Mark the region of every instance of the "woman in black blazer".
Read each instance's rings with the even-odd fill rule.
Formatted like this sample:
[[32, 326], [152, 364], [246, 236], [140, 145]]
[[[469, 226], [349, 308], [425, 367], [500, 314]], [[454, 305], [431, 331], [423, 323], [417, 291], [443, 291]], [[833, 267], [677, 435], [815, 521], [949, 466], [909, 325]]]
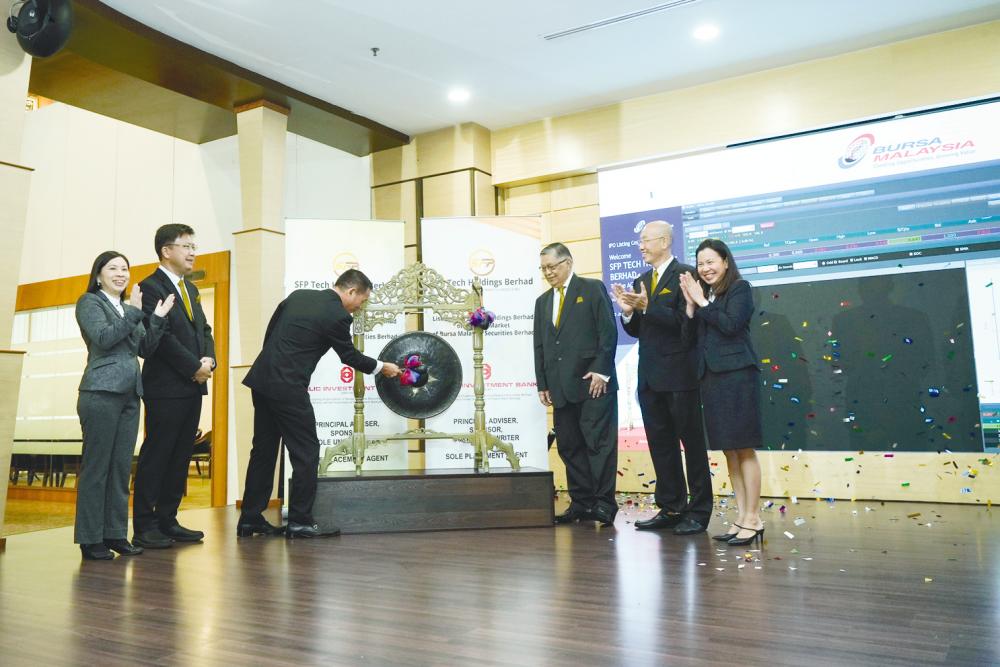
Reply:
[[109, 560], [113, 558], [112, 550], [124, 555], [135, 555], [144, 551], [127, 541], [129, 475], [138, 431], [139, 399], [142, 394], [142, 382], [137, 356], [146, 356], [154, 351], [166, 327], [164, 317], [173, 305], [173, 295], [157, 304], [147, 331], [143, 324], [142, 295], [138, 285], [133, 286], [128, 302], [122, 298], [130, 277], [128, 259], [114, 251], [106, 251], [98, 256], [93, 265], [86, 292], [77, 301], [75, 315], [89, 354], [79, 389], [78, 412], [84, 437], [78, 486], [74, 541], [79, 544], [84, 560]]
[[764, 527], [759, 513], [761, 473], [755, 450], [763, 445], [760, 415], [760, 379], [749, 331], [749, 324], [754, 308], [750, 284], [741, 278], [731, 251], [725, 243], [717, 239], [707, 239], [699, 245], [696, 255], [699, 281], [689, 274], [681, 274], [681, 289], [686, 301], [686, 314], [697, 323], [697, 346], [699, 384], [709, 448], [724, 451], [738, 508], [738, 517], [729, 531], [713, 538], [735, 545], [747, 545], [763, 539]]

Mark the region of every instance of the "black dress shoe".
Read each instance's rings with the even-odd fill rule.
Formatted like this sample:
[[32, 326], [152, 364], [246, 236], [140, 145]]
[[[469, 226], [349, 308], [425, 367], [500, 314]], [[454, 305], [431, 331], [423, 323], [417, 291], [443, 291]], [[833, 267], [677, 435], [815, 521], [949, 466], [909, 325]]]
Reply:
[[571, 508], [562, 513], [555, 516], [554, 521], [555, 524], [566, 524], [586, 519], [589, 513], [588, 511], [583, 511], [573, 508]]
[[689, 518], [685, 518], [674, 527], [673, 532], [676, 535], [692, 535], [705, 532], [707, 528], [707, 525]]
[[173, 540], [165, 535], [159, 529], [153, 529], [134, 534], [132, 541], [134, 545], [142, 547], [145, 549], [162, 549], [171, 547], [173, 544]]
[[271, 524], [265, 520], [261, 519], [256, 521], [240, 522], [237, 527], [237, 537], [251, 537], [256, 534], [269, 536], [281, 534], [285, 532], [285, 526], [276, 526]]
[[341, 532], [339, 528], [332, 528], [322, 529], [316, 524], [300, 524], [289, 521], [285, 529], [285, 535], [287, 539], [328, 537], [340, 535]]
[[167, 537], [178, 542], [200, 542], [204, 537], [204, 533], [200, 531], [188, 529], [178, 524], [172, 526], [161, 528], [161, 532]]
[[600, 525], [605, 527], [613, 525], [616, 513], [602, 508], [596, 508], [590, 512], [589, 518], [599, 523]]
[[118, 553], [123, 556], [136, 555], [142, 554], [144, 550], [143, 548], [132, 544], [126, 539], [104, 539], [104, 545], [109, 549]]
[[682, 522], [682, 516], [679, 514], [672, 514], [662, 511], [650, 519], [642, 520], [637, 520], [634, 525], [636, 529], [643, 530], [661, 530], [675, 527]]
[[114, 560], [114, 554], [102, 543], [96, 543], [92, 544], [79, 544], [83, 559], [88, 560]]

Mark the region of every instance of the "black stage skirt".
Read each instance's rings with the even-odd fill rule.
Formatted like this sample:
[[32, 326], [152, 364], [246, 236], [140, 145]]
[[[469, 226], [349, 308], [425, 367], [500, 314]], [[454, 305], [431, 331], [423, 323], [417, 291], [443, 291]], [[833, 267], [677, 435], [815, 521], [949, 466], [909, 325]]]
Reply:
[[760, 371], [755, 367], [748, 367], [734, 371], [715, 373], [707, 369], [699, 384], [709, 448], [713, 450], [725, 450], [747, 448], [757, 449], [762, 447], [762, 434], [760, 404]]

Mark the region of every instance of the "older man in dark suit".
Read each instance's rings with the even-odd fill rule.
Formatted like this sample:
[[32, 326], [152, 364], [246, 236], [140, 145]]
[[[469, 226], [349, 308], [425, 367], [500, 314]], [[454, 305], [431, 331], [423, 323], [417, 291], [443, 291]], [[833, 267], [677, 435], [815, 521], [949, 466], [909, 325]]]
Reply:
[[[639, 339], [638, 396], [645, 430], [656, 477], [655, 500], [661, 511], [651, 519], [635, 521], [637, 530], [672, 529], [675, 534], [688, 535], [705, 532], [712, 512], [712, 486], [703, 428], [693, 345], [694, 338], [679, 285], [680, 273], [693, 273], [694, 268], [679, 262], [671, 253], [673, 227], [664, 221], [653, 221], [645, 225], [640, 234], [639, 245], [644, 260], [652, 268], [635, 279], [631, 293], [618, 284], [614, 288], [615, 297], [621, 307], [625, 332]], [[686, 484], [679, 441], [683, 442], [687, 476]]]
[[147, 548], [167, 548], [174, 542], [197, 542], [204, 538], [204, 532], [182, 527], [175, 518], [185, 490], [192, 451], [208, 381], [215, 366], [215, 349], [210, 326], [201, 305], [198, 289], [186, 278], [192, 272], [196, 251], [193, 228], [182, 224], [169, 224], [158, 228], [153, 241], [161, 265], [140, 284], [147, 323], [158, 302], [174, 294], [178, 306], [167, 314], [167, 328], [155, 353], [145, 361], [143, 368], [145, 419], [145, 439], [141, 447], [135, 475], [133, 510], [134, 543]]
[[[352, 314], [362, 307], [370, 295], [372, 283], [360, 270], [350, 269], [340, 275], [332, 290], [296, 290], [280, 303], [268, 324], [262, 350], [242, 383], [251, 389], [254, 408], [254, 434], [237, 532], [240, 537], [278, 534], [284, 530], [287, 538], [307, 538], [338, 534], [339, 530], [329, 527], [322, 529], [314, 522], [312, 512], [316, 491], [320, 447], [316, 430], [315, 416], [308, 392], [310, 378], [320, 359], [332, 348], [344, 363], [364, 373], [398, 376], [401, 371], [397, 365], [365, 356], [354, 347], [351, 337]], [[292, 476], [287, 527], [283, 529], [267, 522], [263, 515], [271, 495], [279, 441], [283, 441], [292, 463]]]
[[534, 318], [534, 341], [536, 381], [541, 404], [552, 407], [558, 452], [565, 465], [571, 503], [566, 512], [555, 517], [556, 523], [568, 523], [584, 519], [612, 525], [618, 509], [615, 494], [617, 463], [617, 385], [614, 362], [617, 333], [611, 301], [602, 281], [576, 276], [573, 272], [573, 258], [563, 243], [551, 243], [540, 252], [540, 267], [551, 288], [536, 299]]

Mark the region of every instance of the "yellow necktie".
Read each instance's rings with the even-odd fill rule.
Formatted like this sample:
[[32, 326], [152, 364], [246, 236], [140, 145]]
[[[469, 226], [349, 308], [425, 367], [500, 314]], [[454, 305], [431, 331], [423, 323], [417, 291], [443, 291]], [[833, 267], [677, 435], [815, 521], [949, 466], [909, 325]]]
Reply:
[[556, 316], [555, 327], [559, 329], [561, 318], [561, 314], [563, 310], [564, 300], [564, 294], [565, 286], [561, 286], [558, 288], [559, 296], [559, 305]]
[[193, 321], [193, 313], [189, 294], [183, 279], [178, 281], [178, 289], [179, 289], [184, 307], [189, 320]]
[[652, 275], [651, 290], [650, 298], [654, 295], [656, 290], [658, 279], [658, 271], [654, 268]]

